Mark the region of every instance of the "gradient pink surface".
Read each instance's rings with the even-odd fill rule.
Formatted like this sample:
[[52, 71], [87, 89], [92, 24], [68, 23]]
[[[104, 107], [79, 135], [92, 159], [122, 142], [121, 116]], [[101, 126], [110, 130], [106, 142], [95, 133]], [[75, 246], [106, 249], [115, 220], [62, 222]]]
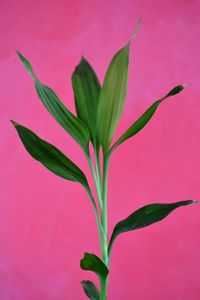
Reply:
[[[121, 146], [113, 155], [111, 160], [109, 186], [109, 234], [115, 223], [143, 205], [155, 202], [172, 202], [189, 199], [200, 199], [200, 94], [199, 73], [200, 61], [199, 57], [200, 43], [200, 1], [143, 1], [120, 0], [116, 1], [42, 1], [9, 1], [1, 1], [0, 18], [1, 43], [0, 52], [0, 88], [1, 92], [0, 125], [1, 146], [0, 151], [1, 174], [0, 181], [1, 198], [0, 205], [0, 300], [63, 300], [86, 299], [79, 282], [83, 279], [97, 279], [94, 275], [80, 270], [79, 261], [85, 251], [100, 254], [95, 220], [91, 205], [82, 187], [78, 184], [63, 180], [51, 173], [27, 154], [10, 122], [13, 119], [31, 129], [41, 137], [57, 146], [82, 168], [90, 179], [89, 169], [80, 148], [51, 117], [39, 100], [34, 89], [33, 80], [24, 69], [15, 52], [17, 49], [30, 60], [37, 74], [41, 80], [56, 91], [66, 105], [74, 112], [73, 94], [71, 83], [71, 75], [82, 54], [90, 61], [102, 81], [109, 62], [114, 53], [127, 42], [139, 17], [143, 18], [142, 25], [138, 34], [131, 47], [128, 93], [124, 111], [117, 129], [116, 138], [121, 133], [158, 98], [164, 95], [175, 85], [186, 82], [188, 86], [183, 92], [162, 104], [148, 125], [141, 132]], [[161, 300], [200, 300], [200, 265], [199, 204], [179, 209], [163, 221], [147, 228], [125, 234], [118, 239], [113, 249], [108, 296], [108, 300]]]

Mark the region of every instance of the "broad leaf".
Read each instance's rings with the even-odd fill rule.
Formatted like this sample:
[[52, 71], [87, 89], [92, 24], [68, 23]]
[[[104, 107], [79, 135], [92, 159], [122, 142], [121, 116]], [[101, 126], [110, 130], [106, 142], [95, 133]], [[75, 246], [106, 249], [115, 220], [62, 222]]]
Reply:
[[[104, 152], [106, 152], [110, 145], [117, 124], [121, 115], [126, 95], [128, 74], [129, 57], [130, 41], [129, 41], [126, 46], [116, 53], [112, 59], [110, 63], [104, 79], [103, 85], [100, 94], [98, 110], [97, 115], [97, 128], [98, 136], [99, 140], [102, 145]], [[132, 39], [138, 30], [141, 21], [139, 21], [133, 36]]]
[[180, 92], [184, 89], [185, 86], [183, 85], [179, 85], [174, 88], [164, 97], [152, 104], [145, 113], [134, 122], [127, 130], [115, 143], [112, 147], [111, 146], [110, 152], [112, 152], [122, 143], [140, 131], [149, 121], [154, 114], [161, 102], [167, 98], [176, 94]]
[[65, 179], [73, 181], [80, 182], [88, 190], [88, 185], [87, 180], [85, 176], [79, 167], [78, 167], [58, 149], [49, 143], [41, 139], [37, 135], [27, 128], [13, 121], [12, 122], [18, 133], [21, 140], [29, 154], [44, 165], [44, 166], [57, 175]]
[[84, 57], [82, 57], [81, 61], [75, 69], [72, 75], [72, 82], [74, 93], [74, 97], [77, 115], [88, 127], [90, 131], [91, 139], [93, 144], [97, 144], [96, 122], [97, 116], [97, 110], [99, 95], [101, 88], [99, 81], [95, 72], [92, 67]]
[[119, 222], [115, 227], [110, 240], [108, 251], [110, 253], [113, 243], [117, 236], [123, 232], [131, 231], [134, 230], [142, 228], [150, 225], [156, 222], [160, 221], [166, 217], [174, 210], [179, 207], [184, 206], [198, 202], [194, 200], [185, 200], [187, 201], [182, 201], [174, 203], [164, 204], [153, 204], [147, 205], [137, 210], [128, 217], [125, 219]]
[[80, 262], [80, 267], [85, 270], [89, 270], [94, 272], [101, 278], [106, 278], [109, 272], [109, 271], [107, 267], [102, 261], [100, 258], [93, 254], [87, 253], [85, 253], [83, 258]]
[[81, 281], [81, 286], [82, 284], [85, 293], [88, 297], [89, 299], [94, 300], [100, 300], [100, 295], [98, 290], [94, 283], [90, 281]]
[[40, 99], [44, 105], [50, 113], [55, 119], [81, 146], [85, 153], [88, 153], [88, 148], [90, 136], [87, 126], [67, 109], [58, 97], [50, 88], [40, 82], [37, 78], [35, 74], [29, 61], [21, 54], [17, 52], [27, 71], [30, 73], [34, 80], [37, 93]]

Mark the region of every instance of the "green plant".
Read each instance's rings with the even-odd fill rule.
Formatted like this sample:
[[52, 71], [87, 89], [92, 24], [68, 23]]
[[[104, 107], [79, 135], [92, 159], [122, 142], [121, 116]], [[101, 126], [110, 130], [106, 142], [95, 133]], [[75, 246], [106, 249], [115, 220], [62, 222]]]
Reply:
[[[28, 60], [17, 51], [19, 57], [27, 70], [33, 78], [38, 96], [44, 105], [50, 113], [56, 120], [77, 142], [81, 147], [84, 152], [91, 170], [96, 190], [96, 197], [94, 197], [87, 180], [86, 177], [79, 167], [54, 146], [38, 137], [37, 135], [27, 128], [13, 121], [12, 122], [16, 129], [22, 142], [27, 150], [35, 159], [39, 161], [47, 168], [57, 175], [68, 180], [80, 182], [87, 192], [95, 213], [99, 234], [102, 259], [91, 253], [85, 253], [80, 263], [82, 269], [95, 272], [99, 276], [100, 290], [90, 281], [81, 281], [85, 293], [90, 299], [97, 300], [106, 300], [110, 257], [113, 245], [117, 236], [124, 232], [138, 229], [152, 224], [161, 220], [167, 216], [178, 207], [187, 205], [197, 202], [194, 200], [187, 200], [174, 203], [162, 204], [149, 204], [139, 209], [123, 220], [116, 224], [109, 242], [107, 232], [107, 186], [109, 162], [112, 154], [118, 146], [141, 130], [149, 121], [159, 106], [165, 99], [182, 91], [184, 87], [182, 84], [175, 87], [163, 97], [152, 104], [143, 115], [136, 120], [117, 141], [112, 144], [113, 136], [122, 111], [126, 95], [128, 74], [129, 56], [130, 45], [138, 30], [140, 23], [140, 19], [133, 35], [127, 44], [115, 54], [110, 63], [104, 79], [103, 85], [101, 86], [95, 72], [87, 60], [83, 57], [78, 65], [72, 75], [72, 82], [77, 116], [71, 113], [64, 105], [55, 93], [47, 86], [42, 83], [38, 78]], [[91, 154], [89, 147], [91, 142], [94, 152], [95, 162], [92, 161]], [[102, 163], [99, 155], [102, 154]]]

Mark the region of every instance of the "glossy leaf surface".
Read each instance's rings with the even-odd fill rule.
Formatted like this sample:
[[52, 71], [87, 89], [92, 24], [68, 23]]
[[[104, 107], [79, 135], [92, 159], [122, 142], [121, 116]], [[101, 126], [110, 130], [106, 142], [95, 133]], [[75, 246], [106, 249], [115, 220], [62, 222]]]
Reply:
[[80, 267], [85, 270], [89, 270], [94, 272], [101, 278], [106, 278], [109, 272], [108, 268], [106, 266], [100, 258], [93, 254], [89, 253], [85, 253], [83, 258], [80, 262]]
[[111, 152], [113, 151], [122, 143], [137, 133], [147, 124], [154, 114], [161, 102], [167, 98], [176, 94], [180, 92], [184, 89], [184, 85], [178, 85], [169, 92], [166, 96], [155, 102], [146, 110], [144, 114], [135, 121], [126, 131], [115, 143], [111, 148], [110, 150]]
[[97, 121], [97, 111], [99, 96], [101, 88], [99, 81], [95, 72], [92, 67], [84, 57], [82, 57], [81, 61], [75, 69], [72, 75], [72, 84], [74, 92], [74, 97], [76, 109], [77, 114], [80, 119], [88, 126], [93, 144], [97, 143], [96, 123]]
[[115, 227], [111, 237], [109, 245], [109, 249], [108, 251], [110, 252], [114, 241], [118, 235], [124, 232], [130, 231], [142, 228], [150, 225], [156, 222], [160, 221], [166, 217], [174, 210], [179, 207], [184, 206], [195, 203], [197, 201], [193, 200], [185, 200], [187, 201], [182, 201], [174, 203], [164, 204], [153, 204], [147, 205], [137, 210], [125, 219], [119, 222]]
[[27, 71], [29, 72], [34, 79], [37, 93], [40, 99], [46, 108], [59, 124], [77, 141], [85, 152], [88, 153], [88, 148], [90, 136], [89, 131], [86, 125], [79, 119], [68, 110], [57, 96], [54, 91], [47, 86], [43, 84], [37, 79], [35, 74], [29, 61], [23, 56], [18, 51], [18, 54]]
[[[104, 79], [103, 85], [100, 94], [98, 111], [97, 116], [97, 126], [98, 136], [99, 140], [102, 145], [104, 152], [108, 150], [117, 124], [121, 115], [126, 95], [127, 88], [128, 70], [129, 60], [130, 40], [125, 47], [124, 47], [115, 54], [110, 63]], [[140, 20], [132, 37], [133, 38], [138, 30], [140, 24]]]
[[100, 300], [100, 296], [99, 292], [97, 288], [93, 282], [86, 280], [88, 281], [81, 281], [81, 286], [82, 284], [85, 293], [88, 297], [89, 299], [94, 300]]
[[65, 179], [73, 181], [80, 182], [84, 187], [88, 187], [87, 179], [83, 173], [78, 166], [77, 166], [59, 150], [56, 147], [40, 138], [34, 133], [29, 129], [13, 121], [12, 122], [17, 131], [22, 142], [29, 154], [44, 165], [44, 166], [57, 175]]

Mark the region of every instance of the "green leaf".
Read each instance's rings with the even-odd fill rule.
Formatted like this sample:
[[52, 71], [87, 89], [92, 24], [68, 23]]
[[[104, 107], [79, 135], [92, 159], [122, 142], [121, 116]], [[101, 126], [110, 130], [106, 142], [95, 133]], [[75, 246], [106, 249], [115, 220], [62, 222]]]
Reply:
[[128, 74], [129, 56], [130, 42], [135, 36], [139, 28], [140, 23], [140, 19], [134, 33], [131, 39], [127, 44], [127, 45], [117, 52], [112, 59], [110, 63], [104, 79], [103, 85], [100, 94], [98, 110], [97, 115], [97, 126], [98, 138], [103, 148], [105, 153], [109, 147], [122, 111], [126, 95], [127, 87]]
[[36, 79], [36, 76], [30, 63], [29, 62], [20, 52], [16, 51], [20, 59], [24, 65], [29, 74], [35, 79]]
[[110, 153], [114, 151], [118, 146], [131, 137], [140, 131], [149, 121], [154, 114], [161, 102], [167, 98], [176, 94], [180, 92], [184, 89], [185, 86], [183, 85], [178, 85], [170, 91], [167, 95], [153, 103], [145, 112], [145, 113], [136, 120], [126, 131], [114, 144], [110, 149]]
[[81, 281], [81, 286], [82, 284], [85, 293], [88, 297], [89, 299], [94, 300], [100, 300], [100, 295], [98, 290], [94, 283], [90, 281]]
[[106, 278], [109, 272], [108, 268], [107, 267], [102, 261], [101, 259], [94, 254], [89, 253], [85, 253], [83, 258], [80, 262], [80, 267], [84, 270], [89, 270], [94, 272], [101, 278]]
[[61, 101], [52, 89], [45, 85], [40, 82], [36, 77], [35, 73], [34, 73], [31, 65], [25, 57], [21, 53], [17, 52], [19, 56], [27, 71], [30, 73], [34, 80], [37, 93], [40, 99], [48, 111], [61, 126], [77, 141], [84, 151], [86, 153], [88, 153], [89, 142], [90, 136], [89, 131], [87, 127], [84, 122], [79, 119], [68, 110]]
[[72, 75], [72, 84], [74, 92], [74, 97], [77, 115], [88, 127], [90, 131], [91, 139], [93, 144], [97, 144], [96, 121], [97, 123], [97, 110], [99, 95], [101, 88], [99, 81], [95, 72], [92, 67], [84, 57], [82, 57], [81, 61], [75, 69]]
[[142, 228], [150, 225], [156, 222], [160, 221], [166, 217], [174, 210], [179, 207], [184, 206], [198, 202], [194, 200], [185, 200], [187, 201], [182, 201], [174, 203], [164, 204], [153, 204], [147, 205], [137, 210], [125, 219], [119, 222], [115, 227], [110, 240], [108, 251], [110, 254], [111, 248], [112, 250], [113, 243], [117, 236], [123, 232], [131, 231], [134, 230]]
[[65, 179], [73, 181], [80, 182], [88, 190], [88, 185], [87, 180], [85, 176], [79, 167], [78, 167], [58, 149], [49, 143], [41, 139], [37, 135], [27, 128], [19, 124], [14, 121], [11, 121], [16, 129], [22, 142], [29, 154], [44, 165], [44, 166], [57, 175]]

